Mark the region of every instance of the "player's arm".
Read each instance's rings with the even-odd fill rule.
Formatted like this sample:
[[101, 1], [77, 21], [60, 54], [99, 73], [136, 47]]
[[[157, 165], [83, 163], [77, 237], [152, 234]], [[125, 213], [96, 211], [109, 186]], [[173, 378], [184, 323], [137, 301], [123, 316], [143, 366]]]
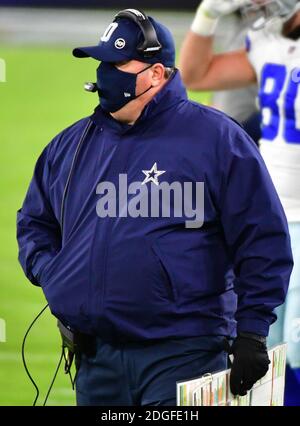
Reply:
[[214, 54], [213, 49], [213, 44], [214, 34], [219, 17], [240, 7], [246, 0], [204, 0], [198, 9], [191, 28], [184, 41], [181, 52], [180, 59], [180, 69], [184, 82], [189, 89], [196, 90], [220, 90], [238, 88], [253, 84], [256, 80], [256, 74], [248, 58], [246, 51], [242, 49], [237, 51], [221, 54]]
[[205, 37], [199, 36], [190, 31], [185, 40], [182, 48], [179, 66], [183, 80], [187, 88], [191, 90], [222, 90], [233, 89], [247, 86], [256, 82], [256, 74], [247, 56], [246, 50], [242, 49], [237, 51], [220, 54], [214, 54], [212, 48], [212, 37]]

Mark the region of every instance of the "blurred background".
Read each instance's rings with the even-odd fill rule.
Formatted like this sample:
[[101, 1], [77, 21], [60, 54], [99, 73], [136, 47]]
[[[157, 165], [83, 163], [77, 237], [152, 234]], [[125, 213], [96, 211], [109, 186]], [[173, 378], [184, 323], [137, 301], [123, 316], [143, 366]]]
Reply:
[[[34, 388], [27, 378], [22, 364], [21, 349], [23, 337], [30, 323], [46, 303], [40, 288], [32, 286], [25, 278], [17, 259], [17, 246], [15, 234], [16, 212], [21, 206], [37, 159], [42, 150], [57, 133], [79, 119], [92, 113], [97, 103], [97, 96], [83, 91], [84, 81], [94, 81], [97, 64], [92, 59], [77, 60], [71, 56], [72, 47], [96, 43], [116, 12], [123, 8], [138, 7], [153, 15], [167, 25], [174, 34], [178, 50], [184, 36], [190, 25], [198, 0], [131, 0], [127, 1], [99, 0], [27, 0], [0, 1], [0, 139], [1, 143], [0, 166], [0, 188], [1, 192], [0, 227], [0, 324], [6, 324], [6, 342], [1, 342], [5, 338], [3, 326], [0, 331], [0, 405], [31, 405], [35, 396]], [[60, 356], [60, 339], [54, 318], [47, 311], [38, 321], [29, 335], [26, 346], [26, 358], [28, 367], [40, 390], [41, 396], [39, 404], [43, 401]], [[61, 368], [47, 405], [75, 405], [75, 395], [68, 378]], [[208, 104], [211, 95], [190, 93], [191, 98]]]

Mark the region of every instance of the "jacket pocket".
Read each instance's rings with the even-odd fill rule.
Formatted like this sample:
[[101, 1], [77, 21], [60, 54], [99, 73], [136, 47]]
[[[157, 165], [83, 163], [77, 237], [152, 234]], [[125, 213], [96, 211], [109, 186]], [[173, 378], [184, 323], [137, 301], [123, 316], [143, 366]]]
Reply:
[[38, 274], [38, 280], [40, 284], [42, 287], [46, 287], [49, 280], [49, 278], [51, 274], [51, 272], [55, 266], [61, 254], [62, 250], [62, 248], [54, 257], [47, 262], [46, 263], [41, 269]]
[[174, 302], [177, 302], [178, 298], [178, 294], [177, 289], [172, 278], [172, 272], [157, 242], [154, 242], [151, 246], [155, 258], [158, 265], [163, 282], [164, 282], [168, 297], [168, 298]]

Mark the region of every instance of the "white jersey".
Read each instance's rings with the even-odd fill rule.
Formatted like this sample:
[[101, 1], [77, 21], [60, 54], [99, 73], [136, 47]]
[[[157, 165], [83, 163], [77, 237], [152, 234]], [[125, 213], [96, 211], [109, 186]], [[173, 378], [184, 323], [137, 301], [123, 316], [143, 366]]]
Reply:
[[259, 86], [259, 102], [262, 113], [262, 129], [261, 152], [281, 200], [289, 222], [300, 222], [300, 89], [300, 38], [296, 41], [283, 37], [279, 31], [270, 31], [266, 28], [249, 32], [247, 40], [247, 47], [249, 58], [257, 74]]
[[[257, 112], [256, 100], [257, 90], [257, 85], [255, 84], [245, 88], [213, 92], [213, 106], [216, 108], [221, 110], [241, 123], [244, 122]], [[235, 13], [222, 16], [219, 21], [214, 39], [214, 50], [219, 53], [232, 51], [243, 48], [246, 34], [247, 34], [247, 26], [245, 20], [240, 16]]]

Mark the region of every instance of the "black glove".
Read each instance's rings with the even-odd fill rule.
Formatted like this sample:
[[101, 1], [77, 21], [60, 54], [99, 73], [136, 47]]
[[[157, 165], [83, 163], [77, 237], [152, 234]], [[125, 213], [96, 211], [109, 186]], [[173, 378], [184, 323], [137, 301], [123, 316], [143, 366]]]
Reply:
[[270, 361], [268, 355], [266, 344], [266, 338], [258, 335], [247, 333], [239, 333], [237, 338], [234, 341], [230, 353], [234, 355], [234, 360], [231, 368], [230, 381], [230, 386], [232, 394], [242, 396], [246, 395], [248, 390], [250, 390], [257, 381], [266, 375]]

